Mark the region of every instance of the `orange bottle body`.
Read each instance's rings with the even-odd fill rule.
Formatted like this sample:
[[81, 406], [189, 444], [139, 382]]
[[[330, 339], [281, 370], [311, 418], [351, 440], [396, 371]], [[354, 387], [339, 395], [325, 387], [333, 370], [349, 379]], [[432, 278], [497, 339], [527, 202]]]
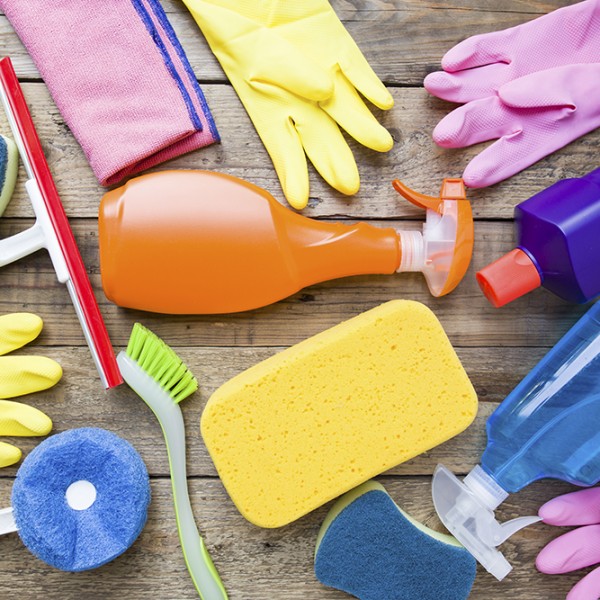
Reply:
[[304, 217], [282, 206], [266, 191], [240, 179], [219, 173], [196, 171], [171, 171], [148, 174], [131, 180], [123, 186], [105, 194], [101, 204], [99, 219], [100, 259], [103, 286], [107, 297], [120, 306], [155, 312], [175, 314], [206, 314], [239, 312], [271, 304], [315, 283], [349, 275], [395, 272], [400, 262], [399, 237], [394, 229], [374, 227], [363, 223], [351, 225], [318, 221]]

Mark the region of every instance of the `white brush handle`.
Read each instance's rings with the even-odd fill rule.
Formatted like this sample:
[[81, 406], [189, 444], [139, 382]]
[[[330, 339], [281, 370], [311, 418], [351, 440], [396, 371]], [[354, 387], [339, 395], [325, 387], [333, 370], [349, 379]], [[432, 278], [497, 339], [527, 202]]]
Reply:
[[187, 484], [185, 434], [183, 417], [179, 405], [132, 359], [125, 352], [120, 352], [117, 358], [120, 371], [125, 381], [146, 403], [152, 410], [160, 423], [167, 447], [178, 530], [184, 556], [189, 573], [202, 600], [227, 600], [227, 594], [196, 525], [190, 502]]
[[0, 535], [16, 532], [18, 529], [16, 523], [14, 519], [13, 509], [11, 507], [4, 509], [0, 510]]

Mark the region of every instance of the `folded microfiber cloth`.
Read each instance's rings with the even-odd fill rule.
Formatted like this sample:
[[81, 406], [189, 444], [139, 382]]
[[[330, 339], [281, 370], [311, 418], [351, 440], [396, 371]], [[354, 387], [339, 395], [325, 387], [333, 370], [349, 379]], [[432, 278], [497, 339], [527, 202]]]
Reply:
[[32, 57], [65, 121], [82, 147], [98, 180], [104, 185], [114, 184], [126, 177], [184, 153], [215, 142], [219, 137], [205, 99], [185, 54], [158, 0], [107, 0], [92, 3], [80, 0], [0, 0], [0, 5]]
[[368, 481], [341, 497], [333, 507], [324, 522], [318, 537], [315, 559], [315, 574], [323, 584], [346, 592], [362, 600], [463, 600], [469, 596], [476, 574], [476, 562], [469, 552], [452, 537], [432, 530], [411, 518], [397, 506], [381, 485], [373, 481]]

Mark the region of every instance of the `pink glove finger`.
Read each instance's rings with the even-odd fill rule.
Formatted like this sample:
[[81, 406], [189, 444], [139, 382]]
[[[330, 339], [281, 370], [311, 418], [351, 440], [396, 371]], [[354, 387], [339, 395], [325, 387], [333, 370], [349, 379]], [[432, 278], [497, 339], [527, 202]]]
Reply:
[[464, 147], [509, 135], [521, 129], [515, 121], [514, 110], [504, 106], [497, 96], [494, 96], [474, 101], [457, 108], [441, 120], [433, 131], [433, 140], [440, 146], [448, 148], [457, 148]]
[[573, 64], [536, 72], [509, 82], [498, 90], [498, 94], [504, 104], [518, 108], [534, 108], [557, 107], [561, 106], [575, 108], [579, 106], [585, 107], [586, 112], [594, 113], [596, 102], [592, 101], [598, 95], [600, 76], [600, 62], [589, 64]]
[[460, 71], [497, 63], [510, 63], [510, 29], [472, 36], [454, 46], [444, 56], [441, 61], [442, 67], [445, 71], [454, 73]]
[[600, 596], [600, 568], [597, 568], [584, 577], [571, 589], [566, 598], [566, 600], [597, 600]]
[[[472, 188], [478, 188], [493, 185], [506, 179], [529, 167], [543, 158], [551, 154], [582, 134], [574, 132], [570, 136], [561, 135], [556, 117], [550, 114], [527, 121], [529, 111], [514, 109], [516, 115], [512, 122], [515, 126], [515, 132], [503, 137], [485, 149], [468, 164], [463, 174], [464, 184]], [[515, 125], [521, 122], [522, 128]]]
[[600, 523], [600, 486], [588, 489], [582, 490], [562, 495], [553, 499], [546, 503], [540, 508], [538, 513], [544, 522], [551, 525], [564, 526], [587, 525]]
[[481, 67], [453, 73], [440, 71], [429, 74], [424, 80], [424, 86], [429, 93], [440, 98], [451, 102], [464, 103], [494, 95], [499, 87], [510, 80], [512, 73], [508, 65], [504, 63], [496, 63]]
[[600, 562], [600, 525], [589, 525], [568, 532], [553, 540], [545, 546], [536, 558], [536, 567], [541, 572], [549, 574], [556, 574], [565, 573], [584, 568]]

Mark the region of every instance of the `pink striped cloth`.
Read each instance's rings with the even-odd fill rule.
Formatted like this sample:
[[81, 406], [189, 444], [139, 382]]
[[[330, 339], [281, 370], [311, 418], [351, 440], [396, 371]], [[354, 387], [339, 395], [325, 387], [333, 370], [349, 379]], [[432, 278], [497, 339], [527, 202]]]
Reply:
[[112, 185], [126, 177], [177, 156], [220, 140], [208, 106], [185, 54], [158, 0], [103, 0], [99, 2], [84, 0], [0, 0], [0, 5], [32, 57], [65, 121], [80, 144], [98, 180], [104, 185]]

